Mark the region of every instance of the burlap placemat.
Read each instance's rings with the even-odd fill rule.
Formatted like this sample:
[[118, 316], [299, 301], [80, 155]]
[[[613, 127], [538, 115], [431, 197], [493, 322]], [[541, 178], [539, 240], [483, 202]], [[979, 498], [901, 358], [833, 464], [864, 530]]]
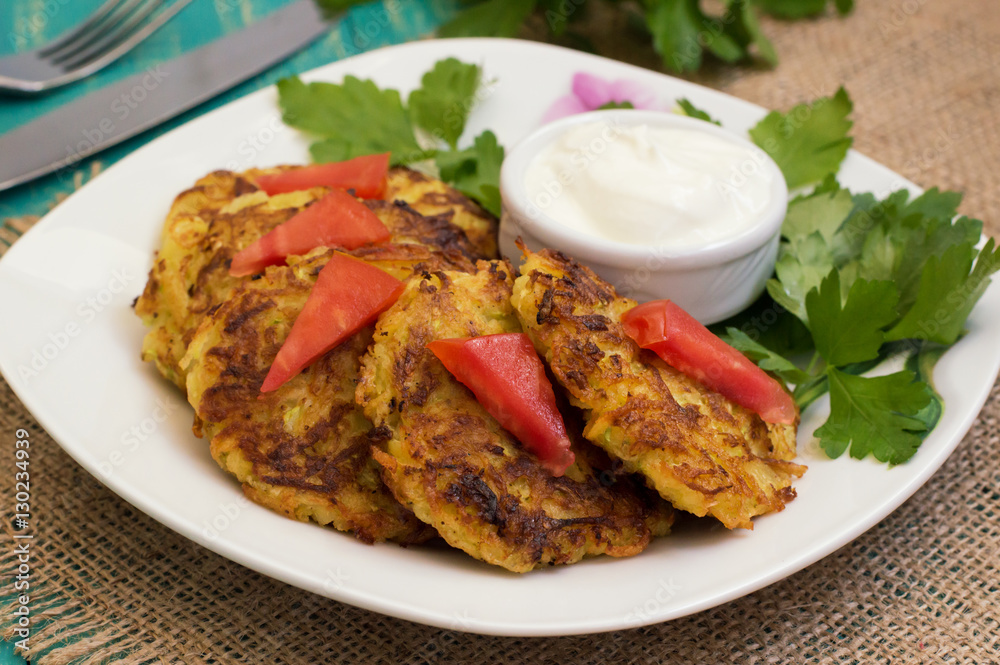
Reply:
[[[978, 422], [945, 466], [912, 499], [880, 525], [831, 556], [784, 581], [732, 603], [681, 620], [637, 630], [559, 639], [486, 638], [426, 627], [356, 609], [265, 578], [187, 541], [124, 503], [80, 468], [36, 425], [5, 384], [0, 384], [0, 447], [3, 470], [13, 470], [13, 431], [21, 426], [31, 430], [34, 527], [33, 645], [37, 663], [239, 663], [580, 663], [953, 663], [983, 665], [1000, 662], [1000, 577], [1000, 390], [995, 389]], [[967, 191], [963, 212], [985, 219], [993, 235], [1000, 229], [1000, 138], [992, 109], [1000, 99], [1000, 11], [992, 0], [958, 3], [928, 0], [860, 1], [853, 16], [792, 23], [765, 22], [782, 60], [776, 71], [716, 68], [700, 75], [698, 80], [768, 107], [783, 108], [847, 85], [856, 103], [855, 147], [924, 186], [937, 185]], [[592, 17], [592, 36], [608, 55], [652, 65], [607, 16]], [[0, 496], [12, 497], [13, 473], [0, 473]], [[11, 524], [4, 520], [4, 541], [11, 544]]]

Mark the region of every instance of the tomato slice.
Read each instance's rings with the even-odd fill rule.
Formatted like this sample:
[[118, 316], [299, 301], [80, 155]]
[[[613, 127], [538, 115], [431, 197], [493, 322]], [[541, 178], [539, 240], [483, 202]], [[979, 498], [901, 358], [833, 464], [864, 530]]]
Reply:
[[383, 153], [358, 157], [345, 161], [311, 165], [278, 173], [258, 176], [257, 183], [268, 195], [272, 195], [321, 186], [345, 189], [353, 189], [358, 197], [368, 199], [376, 199], [384, 197], [386, 186], [386, 177], [390, 161], [390, 153]]
[[232, 276], [244, 276], [260, 272], [268, 266], [282, 263], [287, 255], [304, 254], [319, 246], [353, 249], [366, 244], [384, 242], [390, 239], [389, 231], [377, 216], [362, 203], [343, 190], [337, 188], [280, 225], [234, 256], [229, 270]]
[[523, 333], [509, 333], [467, 338], [440, 339], [426, 345], [452, 375], [471, 390], [487, 412], [520, 441], [525, 448], [536, 455], [546, 469], [556, 476], [562, 476], [575, 459], [562, 417], [556, 405], [554, 392], [545, 372], [544, 367], [527, 335]]
[[736, 403], [760, 415], [764, 422], [790, 424], [795, 421], [796, 411], [793, 399], [779, 383], [741, 353], [723, 341], [672, 301], [658, 300], [637, 306], [621, 317], [625, 331], [640, 347], [652, 350], [669, 365]]
[[302, 311], [295, 321], [288, 337], [279, 351], [261, 387], [261, 393], [273, 391], [295, 376], [321, 356], [375, 320], [378, 315], [394, 303], [404, 288], [404, 284], [387, 273], [360, 260], [335, 253], [318, 275], [317, 280]]

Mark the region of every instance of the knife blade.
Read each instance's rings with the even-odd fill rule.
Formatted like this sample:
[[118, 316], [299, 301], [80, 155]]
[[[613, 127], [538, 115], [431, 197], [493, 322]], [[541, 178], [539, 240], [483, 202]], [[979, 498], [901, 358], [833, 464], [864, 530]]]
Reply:
[[342, 12], [326, 13], [312, 0], [297, 0], [243, 29], [213, 41], [206, 45], [81, 97], [41, 117], [0, 136], [0, 192], [65, 167], [159, 124], [209, 99], [296, 52], [322, 35]]

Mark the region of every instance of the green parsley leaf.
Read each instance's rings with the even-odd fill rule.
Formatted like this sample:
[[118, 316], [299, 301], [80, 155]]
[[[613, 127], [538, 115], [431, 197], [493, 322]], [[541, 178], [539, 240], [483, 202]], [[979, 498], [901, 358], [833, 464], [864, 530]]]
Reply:
[[957, 210], [963, 198], [963, 194], [959, 192], [942, 191], [935, 187], [926, 191], [921, 195], [906, 205], [902, 213], [904, 217], [914, 214], [919, 214], [925, 217], [950, 220], [958, 215]]
[[311, 158], [314, 163], [323, 163], [344, 161], [363, 154], [356, 152], [354, 147], [347, 141], [340, 139], [325, 139], [312, 143], [309, 149]]
[[[827, 6], [827, 0], [753, 0], [764, 11], [778, 17], [788, 19], [796, 19], [815, 16], [824, 12]], [[853, 10], [853, 0], [835, 0], [835, 6], [839, 14], [846, 15]]]
[[831, 251], [836, 259], [838, 265], [843, 265], [848, 261], [855, 259], [860, 255], [863, 245], [869, 233], [878, 225], [881, 214], [876, 208], [880, 203], [872, 193], [860, 193], [851, 195], [854, 206], [853, 210], [836, 234], [831, 245]]
[[805, 303], [807, 294], [814, 289], [819, 287], [822, 281], [834, 268], [833, 259], [827, 244], [819, 232], [815, 232], [807, 236], [788, 243], [782, 243], [775, 269], [776, 278], [769, 280], [767, 284], [767, 292], [777, 303], [808, 325], [809, 321]]
[[[929, 259], [943, 254], [948, 248], [958, 244], [975, 245], [981, 234], [982, 222], [965, 217], [952, 221], [950, 211], [940, 205], [947, 194], [935, 194], [933, 198], [925, 198], [927, 194], [909, 203], [907, 191], [898, 191], [864, 209], [857, 209], [834, 238], [833, 246], [834, 262], [843, 267], [842, 275], [848, 283], [855, 276], [870, 279], [892, 279], [900, 291], [900, 312], [905, 313], [915, 301], [921, 275]], [[945, 217], [929, 217], [923, 213], [935, 209], [945, 212]]]
[[894, 278], [900, 284], [901, 302], [907, 308], [916, 300], [921, 275], [930, 257], [942, 255], [947, 249], [956, 245], [974, 246], [981, 236], [982, 222], [966, 217], [961, 217], [953, 222], [949, 219], [923, 220], [910, 216], [903, 220], [896, 229], [905, 228], [909, 231], [908, 240], [901, 252]]
[[702, 65], [703, 52], [707, 51], [724, 62], [732, 63], [747, 59], [748, 49], [753, 44], [762, 58], [773, 65], [777, 59], [773, 47], [761, 31], [757, 20], [756, 11], [749, 0], [727, 0], [725, 13], [720, 16], [710, 16], [703, 13], [698, 0], [646, 0], [646, 25], [653, 38], [654, 49], [661, 55], [665, 67], [677, 73], [696, 70]]
[[963, 332], [966, 321], [973, 307], [985, 291], [992, 275], [1000, 269], [1000, 250], [994, 251], [996, 241], [991, 238], [980, 253], [973, 268], [974, 248], [969, 244], [957, 244], [950, 247], [940, 256], [932, 256], [928, 258], [922, 272], [914, 304], [899, 322], [887, 334], [888, 340], [909, 339], [921, 339], [948, 345], [953, 344]]
[[439, 153], [436, 159], [442, 178], [451, 183], [461, 192], [475, 199], [485, 208], [499, 217], [501, 210], [501, 200], [499, 190], [499, 181], [500, 167], [504, 157], [504, 149], [498, 143], [495, 135], [490, 131], [485, 131], [475, 139], [473, 146], [464, 150]]
[[902, 311], [913, 303], [920, 274], [928, 258], [940, 254], [954, 244], [963, 243], [976, 244], [981, 234], [982, 222], [964, 217], [952, 222], [962, 195], [951, 192], [941, 192], [934, 188], [910, 202], [907, 190], [898, 190], [880, 202], [870, 195], [854, 196], [855, 209], [830, 243], [835, 262], [841, 269], [847, 285], [855, 276], [870, 279], [892, 279], [900, 287]]
[[926, 428], [922, 436], [926, 437], [936, 425], [943, 413], [944, 405], [943, 400], [933, 384], [933, 368], [949, 347], [927, 342], [920, 342], [917, 351], [906, 359], [905, 369], [914, 373], [916, 380], [927, 384], [932, 394], [932, 398], [926, 407], [917, 413], [915, 417], [923, 422]]
[[476, 94], [481, 84], [481, 68], [477, 65], [463, 63], [455, 58], [450, 58], [436, 62], [433, 69], [424, 74], [421, 87], [411, 93], [408, 102], [409, 111], [415, 124], [435, 137], [443, 140], [455, 149], [476, 99]]
[[635, 109], [634, 105], [628, 101], [616, 101], [612, 100], [598, 107], [596, 110], [630, 109]]
[[[732, 29], [726, 30], [725, 26], [721, 32], [706, 15], [702, 15], [701, 23], [703, 27], [702, 36], [705, 50], [726, 63], [734, 63], [747, 58], [747, 53], [745, 46], [741, 43], [743, 35], [739, 32]], [[730, 13], [728, 12], [721, 20], [726, 27], [726, 20], [730, 21], [729, 25], [735, 25], [736, 18], [730, 19]], [[744, 0], [737, 0], [736, 4], [744, 7]]]
[[755, 0], [756, 4], [764, 11], [775, 16], [788, 19], [794, 19], [814, 16], [823, 12], [826, 8], [827, 0]]
[[407, 163], [421, 158], [427, 154], [417, 143], [408, 114], [396, 90], [381, 90], [370, 80], [363, 81], [348, 75], [341, 84], [321, 83], [304, 84], [297, 76], [278, 81], [279, 102], [285, 123], [325, 139], [310, 149], [316, 161], [337, 161], [367, 154], [391, 152], [393, 164]]
[[738, 329], [753, 341], [782, 356], [790, 357], [815, 351], [810, 332], [800, 319], [772, 299], [766, 292], [748, 308], [721, 322], [708, 326], [713, 333], [722, 337], [730, 327]]
[[[540, 0], [539, 4], [544, 11], [545, 19], [550, 31], [553, 36], [561, 36], [565, 34], [570, 20], [578, 8], [577, 4], [571, 3], [564, 0]], [[579, 8], [584, 9], [582, 1]]]
[[447, 182], [454, 182], [461, 177], [463, 173], [475, 173], [477, 156], [474, 147], [469, 147], [464, 149], [439, 151], [435, 156], [435, 160], [441, 179]]
[[804, 383], [810, 379], [810, 375], [805, 372], [789, 360], [754, 341], [745, 333], [735, 327], [728, 327], [723, 339], [750, 359], [754, 361], [763, 370], [774, 373], [787, 383], [796, 384]]
[[647, 0], [646, 23], [653, 37], [654, 48], [661, 56], [665, 67], [677, 73], [696, 70], [701, 66], [703, 48], [699, 39], [705, 31], [702, 23], [703, 15], [699, 9], [698, 0]]
[[677, 98], [677, 103], [684, 115], [712, 123], [721, 126], [720, 122], [714, 119], [706, 112], [696, 107], [686, 98]]
[[819, 232], [827, 243], [831, 242], [834, 236], [854, 208], [854, 203], [848, 190], [840, 188], [834, 177], [830, 175], [825, 182], [809, 195], [797, 197], [789, 203], [781, 234], [787, 239], [798, 239]]
[[872, 453], [879, 461], [895, 465], [906, 461], [916, 452], [927, 424], [918, 416], [933, 399], [933, 392], [926, 383], [916, 381], [913, 372], [905, 370], [890, 375], [875, 377], [855, 376], [832, 368], [827, 371], [830, 388], [831, 415], [824, 425], [815, 431], [821, 446], [831, 458], [837, 458], [849, 448], [852, 457], [861, 459]]
[[[409, 107], [404, 106], [397, 90], [381, 90], [371, 81], [348, 76], [341, 84], [319, 83], [305, 84], [295, 76], [278, 82], [279, 99], [285, 123], [319, 137], [309, 148], [315, 162], [340, 161], [367, 154], [390, 152], [392, 164], [409, 164], [435, 157], [442, 178], [495, 214], [500, 213], [499, 172], [504, 153], [492, 132], [483, 132], [468, 149], [457, 150], [457, 143], [463, 132], [481, 82], [481, 68], [450, 58], [438, 62], [422, 79], [422, 86], [410, 94]], [[437, 140], [439, 144], [423, 148], [415, 135], [414, 124]], [[440, 150], [440, 142], [448, 142], [452, 150]]]
[[535, 8], [538, 0], [488, 0], [463, 10], [453, 19], [438, 30], [438, 36], [445, 37], [489, 36], [496, 37], [512, 37], [516, 35], [521, 25]]
[[842, 302], [842, 297], [839, 272], [835, 269], [823, 281], [820, 287], [809, 292], [806, 298], [806, 306], [811, 329], [816, 348], [828, 365], [836, 367], [863, 362], [876, 358], [885, 339], [883, 329], [897, 318], [896, 308], [898, 293], [894, 284], [889, 281], [871, 281], [860, 279], [853, 284], [847, 296], [846, 302]]
[[773, 66], [777, 64], [777, 54], [771, 42], [763, 33], [760, 27], [755, 7], [750, 0], [731, 0], [730, 6], [722, 20], [727, 33], [733, 35], [745, 52], [750, 45], [756, 47], [757, 54], [769, 64]]
[[786, 114], [771, 112], [749, 132], [753, 141], [773, 158], [784, 174], [790, 190], [819, 181], [837, 172], [853, 141], [847, 135], [853, 123], [847, 119], [854, 106], [843, 87], [831, 98], [822, 98], [811, 104], [803, 104], [795, 107]]

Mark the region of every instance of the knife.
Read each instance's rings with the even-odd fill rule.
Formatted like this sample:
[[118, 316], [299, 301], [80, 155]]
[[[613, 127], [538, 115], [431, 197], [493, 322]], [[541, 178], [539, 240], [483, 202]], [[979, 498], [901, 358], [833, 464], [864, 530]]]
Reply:
[[209, 99], [287, 57], [315, 40], [328, 30], [332, 21], [341, 14], [324, 12], [313, 0], [296, 0], [246, 28], [142, 72], [88, 94], [30, 122], [0, 136], [0, 191], [65, 167], [159, 124]]

